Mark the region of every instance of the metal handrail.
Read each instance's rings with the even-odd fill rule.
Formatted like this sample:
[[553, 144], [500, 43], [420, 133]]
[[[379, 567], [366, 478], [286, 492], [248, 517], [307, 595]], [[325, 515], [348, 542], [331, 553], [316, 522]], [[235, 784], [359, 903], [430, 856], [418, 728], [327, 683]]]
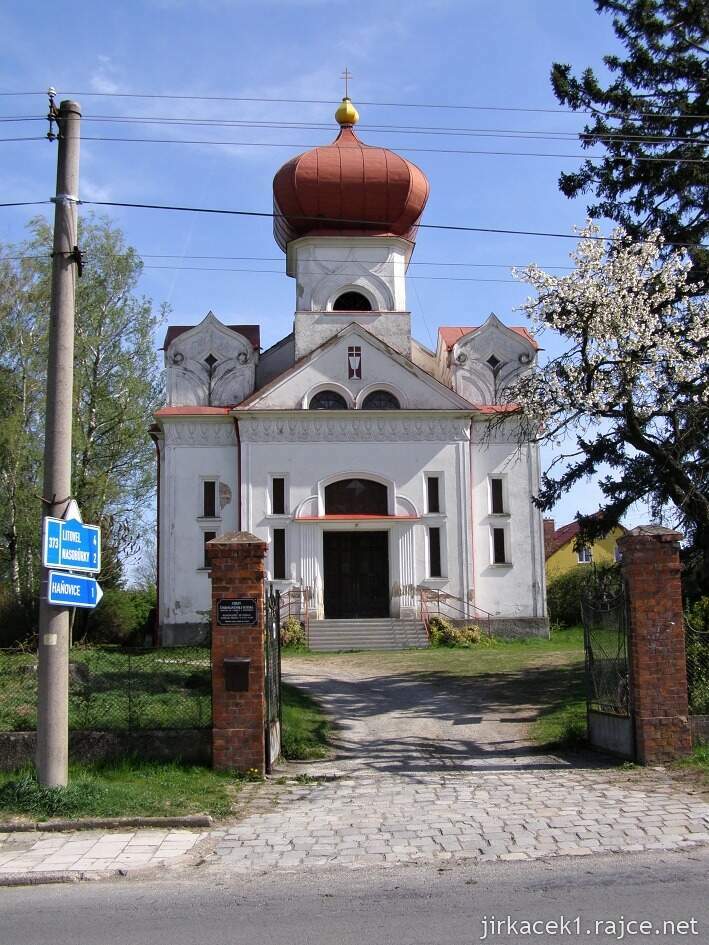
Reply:
[[421, 615], [426, 625], [427, 632], [429, 632], [429, 624], [431, 617], [431, 611], [428, 605], [431, 601], [436, 602], [436, 615], [441, 617], [441, 603], [449, 611], [453, 611], [460, 615], [459, 619], [474, 620], [478, 623], [482, 622], [487, 624], [486, 630], [488, 635], [492, 635], [491, 620], [495, 615], [479, 607], [468, 600], [438, 589], [425, 587], [420, 585], [417, 589], [420, 597], [421, 609]]

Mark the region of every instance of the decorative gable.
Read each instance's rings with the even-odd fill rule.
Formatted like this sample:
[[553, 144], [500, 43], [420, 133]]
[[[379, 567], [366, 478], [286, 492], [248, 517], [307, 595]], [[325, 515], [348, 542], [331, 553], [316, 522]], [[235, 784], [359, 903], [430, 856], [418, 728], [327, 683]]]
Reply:
[[471, 402], [477, 404], [493, 404], [501, 402], [501, 393], [520, 373], [530, 370], [536, 362], [537, 345], [532, 336], [523, 328], [512, 328], [505, 325], [492, 313], [482, 326], [469, 328], [440, 328], [439, 335], [442, 343], [448, 347], [448, 371], [453, 389]]
[[254, 350], [254, 343], [243, 334], [221, 323], [210, 311], [199, 325], [167, 338], [165, 350], [165, 361], [167, 376], [168, 406], [225, 406], [240, 403], [253, 392], [258, 352]]

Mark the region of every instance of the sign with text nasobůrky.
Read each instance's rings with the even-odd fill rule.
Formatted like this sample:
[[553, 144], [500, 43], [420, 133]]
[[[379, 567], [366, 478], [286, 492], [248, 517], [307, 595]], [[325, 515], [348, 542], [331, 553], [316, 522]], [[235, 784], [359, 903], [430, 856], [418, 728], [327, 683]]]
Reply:
[[43, 566], [50, 568], [64, 568], [74, 571], [97, 572], [101, 570], [101, 532], [98, 526], [86, 525], [75, 519], [65, 520], [49, 517], [45, 517], [44, 522], [43, 547]]
[[102, 597], [103, 593], [96, 579], [80, 575], [75, 575], [64, 572], [49, 571], [48, 578], [48, 603], [57, 606], [93, 608], [98, 604]]

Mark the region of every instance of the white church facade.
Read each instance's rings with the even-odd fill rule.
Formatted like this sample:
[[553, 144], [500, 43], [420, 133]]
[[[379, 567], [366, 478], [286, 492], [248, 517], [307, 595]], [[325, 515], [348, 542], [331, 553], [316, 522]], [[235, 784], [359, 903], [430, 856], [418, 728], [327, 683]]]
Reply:
[[293, 333], [261, 352], [259, 325], [225, 325], [210, 312], [198, 325], [169, 327], [164, 347], [168, 403], [158, 411], [152, 434], [158, 447], [159, 638], [167, 644], [193, 641], [206, 632], [211, 594], [205, 542], [228, 531], [248, 531], [269, 542], [266, 572], [313, 628], [325, 620], [332, 634], [354, 621], [420, 623], [422, 602], [458, 619], [481, 620], [499, 633], [547, 634], [542, 516], [532, 502], [541, 475], [536, 445], [519, 443], [513, 414], [491, 432], [489, 418], [501, 410], [498, 392], [514, 373], [534, 369], [537, 345], [524, 329], [507, 327], [493, 314], [477, 326], [440, 327], [436, 352], [413, 340], [407, 301], [407, 271], [429, 185], [419, 168], [386, 149], [362, 145], [353, 130], [357, 114], [347, 98], [336, 113], [341, 129], [336, 141], [290, 160], [274, 177], [274, 231], [297, 291]]

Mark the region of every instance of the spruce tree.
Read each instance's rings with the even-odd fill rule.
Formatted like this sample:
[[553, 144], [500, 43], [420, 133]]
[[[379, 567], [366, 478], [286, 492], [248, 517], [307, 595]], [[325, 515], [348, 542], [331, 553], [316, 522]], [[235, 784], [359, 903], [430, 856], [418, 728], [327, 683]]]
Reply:
[[626, 55], [606, 55], [603, 60], [612, 77], [605, 85], [589, 67], [577, 78], [568, 64], [554, 63], [551, 73], [552, 87], [560, 103], [573, 109], [592, 113], [581, 137], [584, 147], [603, 146], [607, 155], [600, 161], [587, 160], [577, 172], [561, 174], [559, 186], [567, 197], [593, 192], [597, 200], [587, 208], [591, 218], [608, 218], [622, 225], [631, 238], [640, 239], [654, 229], [659, 229], [667, 243], [686, 244], [694, 264], [694, 279], [705, 279], [709, 270], [709, 250], [695, 247], [709, 236], [709, 200], [707, 184], [707, 144], [709, 128], [709, 6], [705, 0], [594, 0], [598, 13], [614, 13], [613, 26], [626, 51]]

